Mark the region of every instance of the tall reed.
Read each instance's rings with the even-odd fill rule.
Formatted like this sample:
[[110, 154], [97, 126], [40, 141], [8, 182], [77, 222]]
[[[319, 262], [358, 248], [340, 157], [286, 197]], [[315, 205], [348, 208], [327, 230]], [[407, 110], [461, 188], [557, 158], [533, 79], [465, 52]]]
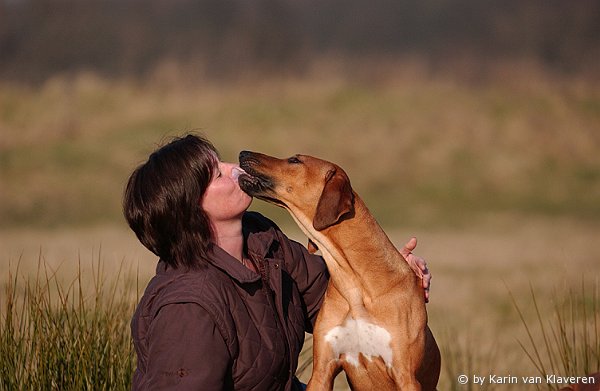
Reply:
[[[511, 294], [511, 298], [527, 334], [527, 342], [519, 341], [520, 346], [542, 377], [547, 375], [570, 376], [584, 376], [597, 372], [600, 368], [600, 299], [598, 282], [594, 283], [591, 294], [582, 280], [580, 292], [570, 289], [564, 294], [555, 294], [551, 311], [545, 311], [539, 304], [533, 287], [529, 287], [535, 315], [534, 323], [528, 320], [524, 312]], [[537, 386], [539, 390], [545, 387], [550, 390], [556, 389], [556, 385], [549, 384]]]
[[[469, 325], [465, 325], [461, 330], [454, 327], [445, 327], [440, 334], [436, 336], [442, 356], [442, 371], [438, 385], [438, 389], [442, 390], [457, 391], [474, 391], [494, 389], [489, 383], [479, 384], [475, 384], [472, 380], [473, 375], [483, 376], [489, 373], [491, 369], [495, 367], [496, 360], [498, 359], [498, 346], [495, 342], [484, 341]], [[459, 382], [459, 376], [467, 376], [468, 381], [464, 383]]]
[[120, 268], [112, 282], [108, 283], [99, 260], [92, 273], [92, 281], [82, 274], [80, 259], [76, 277], [66, 283], [61, 282], [54, 271], [40, 259], [37, 275], [33, 278], [20, 275], [18, 265], [15, 273], [11, 275], [6, 283], [0, 325], [0, 390], [129, 390], [135, 359], [129, 329], [129, 323], [136, 301], [136, 284], [127, 282]]

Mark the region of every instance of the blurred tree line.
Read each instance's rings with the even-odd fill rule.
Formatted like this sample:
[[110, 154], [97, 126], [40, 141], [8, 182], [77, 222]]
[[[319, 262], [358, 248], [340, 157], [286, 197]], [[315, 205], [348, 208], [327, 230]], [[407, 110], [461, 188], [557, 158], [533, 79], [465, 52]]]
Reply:
[[302, 72], [311, 61], [326, 56], [344, 59], [367, 58], [398, 58], [415, 55], [441, 67], [448, 58], [463, 56], [483, 62], [503, 58], [529, 58], [564, 72], [598, 71], [600, 61], [600, 0], [261, 0], [0, 0], [0, 79], [38, 83], [55, 74], [91, 70], [110, 77], [145, 75], [166, 61], [191, 66], [212, 77], [230, 77], [249, 70], [261, 72]]

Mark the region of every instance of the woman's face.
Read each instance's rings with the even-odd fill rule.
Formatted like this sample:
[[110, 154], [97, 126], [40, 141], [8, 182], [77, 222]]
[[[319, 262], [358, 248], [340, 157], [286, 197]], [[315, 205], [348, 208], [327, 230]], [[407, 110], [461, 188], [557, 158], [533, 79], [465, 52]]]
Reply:
[[223, 162], [218, 161], [213, 178], [206, 190], [203, 198], [201, 202], [201, 206], [208, 216], [213, 224], [217, 223], [221, 221], [225, 221], [240, 217], [250, 205], [252, 198], [239, 187], [237, 179], [239, 172], [235, 172], [240, 168], [236, 164]]

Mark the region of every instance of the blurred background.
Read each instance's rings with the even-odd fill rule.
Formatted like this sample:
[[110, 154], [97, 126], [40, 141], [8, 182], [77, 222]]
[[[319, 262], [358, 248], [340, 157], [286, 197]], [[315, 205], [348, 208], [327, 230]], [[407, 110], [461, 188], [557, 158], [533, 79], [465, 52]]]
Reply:
[[599, 151], [600, 4], [596, 1], [471, 1], [467, 0], [393, 1], [342, 1], [244, 0], [187, 1], [183, 0], [105, 1], [3, 0], [0, 4], [0, 107], [2, 195], [0, 201], [0, 226], [7, 228], [23, 226], [50, 227], [120, 221], [119, 193], [130, 170], [167, 136], [195, 130], [215, 141], [227, 160], [236, 160], [239, 149], [254, 148], [278, 155], [313, 153], [347, 166], [361, 193], [368, 197], [381, 218], [395, 225], [454, 224], [482, 213], [501, 212], [595, 220], [600, 216]]
[[[201, 0], [0, 0], [0, 253], [3, 279], [20, 259], [21, 271], [35, 270], [40, 259], [67, 275], [80, 260], [99, 259], [110, 270], [119, 263], [136, 270], [142, 290], [157, 261], [131, 235], [121, 215], [121, 195], [129, 174], [150, 152], [173, 136], [195, 131], [206, 136], [219, 148], [225, 161], [236, 161], [239, 150], [251, 149], [282, 157], [302, 152], [334, 161], [346, 169], [354, 186], [399, 247], [413, 235], [419, 238], [417, 252], [428, 260], [434, 275], [430, 316], [432, 328], [447, 350], [444, 357], [456, 366], [446, 370], [442, 390], [458, 386], [452, 379], [465, 357], [489, 372], [489, 367], [532, 375], [536, 371], [513, 336], [524, 332], [510, 299], [510, 291], [528, 308], [530, 283], [545, 303], [553, 302], [561, 289], [598, 285], [600, 221], [600, 2], [593, 0], [556, 1], [394, 0]], [[284, 211], [256, 202], [252, 206], [272, 218], [294, 239], [305, 241]]]

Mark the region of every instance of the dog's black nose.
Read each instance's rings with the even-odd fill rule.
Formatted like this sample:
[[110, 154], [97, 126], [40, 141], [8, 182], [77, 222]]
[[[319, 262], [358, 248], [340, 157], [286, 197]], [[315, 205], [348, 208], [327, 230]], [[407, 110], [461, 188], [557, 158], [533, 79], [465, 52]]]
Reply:
[[239, 153], [239, 160], [241, 161], [246, 158], [247, 158], [254, 153], [253, 152], [244, 150]]

